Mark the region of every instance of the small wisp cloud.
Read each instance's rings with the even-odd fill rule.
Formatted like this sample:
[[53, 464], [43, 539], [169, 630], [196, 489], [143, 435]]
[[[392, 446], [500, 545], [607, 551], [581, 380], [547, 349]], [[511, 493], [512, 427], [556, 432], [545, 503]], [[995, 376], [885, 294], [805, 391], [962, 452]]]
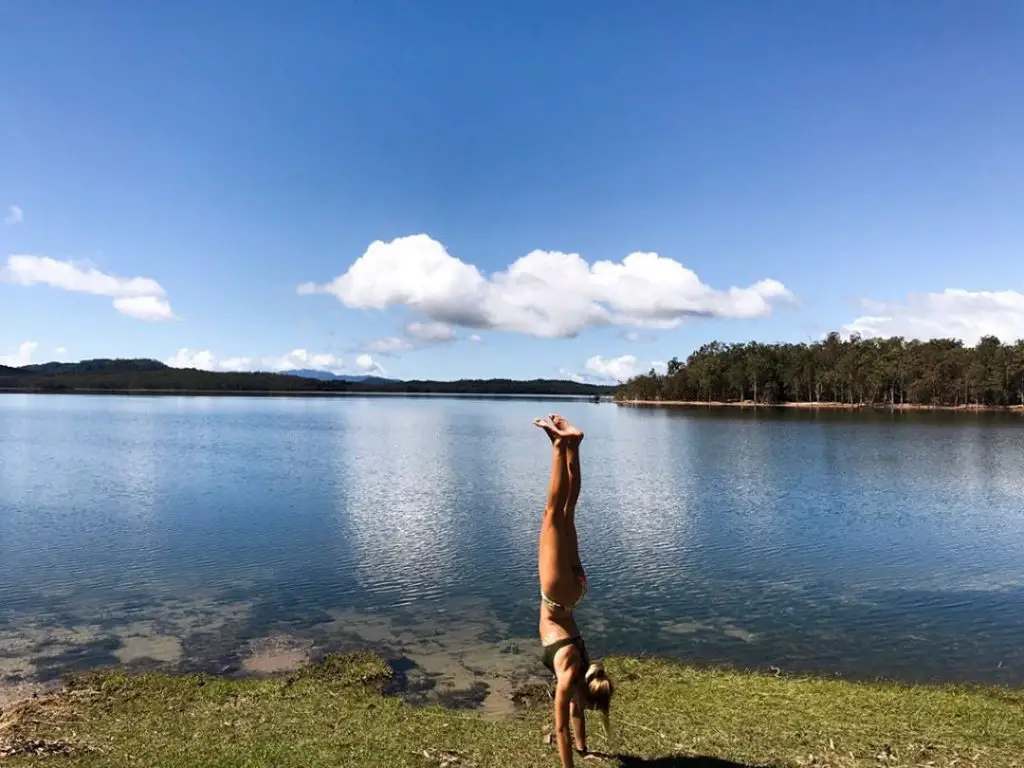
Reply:
[[[392, 336], [365, 342], [361, 346], [368, 351], [385, 356], [393, 356], [404, 351], [457, 341], [459, 337], [456, 327], [448, 323], [432, 321], [425, 322], [413, 322], [406, 325], [402, 336]], [[469, 341], [481, 341], [479, 335], [473, 334], [469, 337]]]
[[[353, 373], [346, 366], [343, 359], [331, 353], [316, 353], [303, 349], [297, 349], [280, 356], [257, 357], [241, 356], [222, 358], [217, 356], [210, 350], [193, 350], [184, 347], [163, 362], [173, 368], [190, 368], [219, 372], [240, 372], [263, 371], [279, 373], [305, 369], [329, 372], [334, 374]], [[364, 353], [355, 359], [356, 373], [384, 375], [384, 368], [369, 355]]]
[[24, 218], [24, 212], [18, 205], [10, 205], [7, 210], [2, 220], [5, 226], [12, 226], [21, 223]]
[[120, 314], [150, 322], [156, 322], [176, 320], [165, 291], [161, 285], [151, 278], [143, 277], [122, 278], [104, 273], [88, 265], [36, 255], [10, 255], [5, 268], [0, 271], [0, 282], [29, 287], [41, 285], [70, 292], [90, 294], [112, 298], [114, 307]]

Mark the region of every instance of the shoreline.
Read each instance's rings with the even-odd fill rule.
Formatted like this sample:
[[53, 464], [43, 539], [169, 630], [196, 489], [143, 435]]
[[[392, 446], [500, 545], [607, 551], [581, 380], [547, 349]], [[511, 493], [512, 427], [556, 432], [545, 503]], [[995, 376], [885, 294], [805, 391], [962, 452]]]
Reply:
[[[160, 764], [181, 768], [222, 764], [316, 768], [334, 766], [553, 766], [558, 759], [551, 743], [551, 705], [545, 685], [519, 691], [516, 715], [496, 720], [450, 707], [409, 705], [386, 691], [395, 672], [379, 655], [358, 652], [330, 656], [286, 675], [240, 680], [208, 675], [85, 673], [59, 689], [0, 711], [0, 761], [9, 766], [35, 766], [46, 756], [60, 756], [60, 765], [89, 768]], [[1016, 768], [1024, 748], [1024, 689], [992, 686], [914, 685], [884, 682], [850, 682], [837, 679], [692, 666], [663, 658], [626, 656], [604, 659], [617, 690], [612, 709], [613, 741], [607, 741], [592, 712], [587, 744], [604, 765], [631, 768], [691, 764], [738, 768], [772, 765], [859, 768], [888, 764]]]
[[342, 391], [320, 390], [227, 390], [161, 389], [98, 389], [92, 388], [58, 389], [0, 388], [0, 394], [57, 395], [171, 397], [175, 396], [188, 397], [311, 397], [333, 398], [356, 397], [421, 397], [499, 399], [552, 399], [593, 401], [598, 396], [602, 402], [613, 402], [610, 395], [539, 393], [509, 393], [417, 391], [349, 390]]
[[1018, 405], [1008, 406], [962, 405], [958, 406], [910, 404], [859, 404], [855, 403], [817, 402], [755, 403], [751, 401], [695, 401], [655, 400], [614, 400], [615, 404], [621, 406], [726, 409], [734, 408], [747, 409], [781, 409], [854, 411], [858, 410], [881, 411], [942, 411], [976, 413], [991, 412], [1024, 413], [1024, 406]]

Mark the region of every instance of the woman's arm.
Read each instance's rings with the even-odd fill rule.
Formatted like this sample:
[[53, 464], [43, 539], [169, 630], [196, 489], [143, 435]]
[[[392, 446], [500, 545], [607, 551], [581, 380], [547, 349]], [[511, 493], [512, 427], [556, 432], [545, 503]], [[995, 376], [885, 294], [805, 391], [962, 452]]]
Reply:
[[554, 704], [555, 735], [561, 761], [562, 768], [573, 768], [573, 753], [570, 729], [570, 703], [573, 696], [572, 682], [569, 676], [560, 677], [556, 688]]
[[[555, 657], [554, 664], [557, 681], [554, 700], [554, 714], [555, 736], [563, 768], [573, 768], [573, 747], [572, 740], [574, 728], [569, 727], [575, 715], [571, 703], [578, 693], [578, 681], [575, 674], [582, 661], [579, 652], [574, 646], [570, 645], [558, 652]], [[577, 737], [583, 734], [576, 733]]]
[[585, 709], [583, 703], [582, 689], [578, 686], [570, 704], [570, 716], [575, 744], [576, 751], [582, 754], [586, 754], [587, 748], [585, 714]]

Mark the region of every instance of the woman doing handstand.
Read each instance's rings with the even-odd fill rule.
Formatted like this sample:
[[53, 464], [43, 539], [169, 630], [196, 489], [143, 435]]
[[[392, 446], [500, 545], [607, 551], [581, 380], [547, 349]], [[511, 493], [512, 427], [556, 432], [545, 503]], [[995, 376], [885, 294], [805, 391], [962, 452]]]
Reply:
[[610, 734], [609, 715], [613, 686], [601, 663], [591, 663], [572, 611], [583, 599], [587, 590], [587, 582], [580, 558], [575, 523], [575, 509], [581, 485], [579, 450], [584, 434], [558, 414], [549, 414], [550, 421], [537, 418], [533, 423], [546, 432], [552, 443], [552, 466], [546, 504], [540, 530], [538, 565], [541, 595], [539, 630], [544, 662], [557, 679], [554, 706], [555, 734], [563, 768], [572, 768], [573, 758], [569, 730], [571, 722], [577, 753], [587, 754], [584, 710], [591, 709], [602, 713], [606, 734]]

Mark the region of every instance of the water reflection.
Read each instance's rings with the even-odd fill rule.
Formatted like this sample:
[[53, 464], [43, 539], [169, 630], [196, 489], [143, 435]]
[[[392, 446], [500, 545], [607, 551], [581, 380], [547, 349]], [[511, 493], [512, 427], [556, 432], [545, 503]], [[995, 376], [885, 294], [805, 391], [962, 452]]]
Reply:
[[356, 403], [344, 428], [342, 451], [348, 530], [352, 538], [360, 587], [397, 607], [444, 594], [454, 582], [458, 571], [455, 518], [459, 502], [455, 481], [453, 439], [449, 409], [411, 400], [392, 403], [387, 409], [376, 407], [369, 400]]
[[[659, 611], [670, 593], [678, 589], [690, 576], [695, 562], [692, 553], [695, 543], [694, 511], [698, 502], [696, 490], [698, 467], [695, 462], [693, 435], [684, 434], [673, 440], [673, 425], [663, 419], [648, 423], [630, 439], [612, 442], [592, 433], [582, 449], [584, 484], [578, 520], [588, 534], [581, 537], [581, 547], [589, 565], [600, 577], [596, 583], [606, 593], [613, 590], [619, 599], [629, 600], [638, 610]], [[634, 576], [641, 569], [645, 577], [640, 583]]]

